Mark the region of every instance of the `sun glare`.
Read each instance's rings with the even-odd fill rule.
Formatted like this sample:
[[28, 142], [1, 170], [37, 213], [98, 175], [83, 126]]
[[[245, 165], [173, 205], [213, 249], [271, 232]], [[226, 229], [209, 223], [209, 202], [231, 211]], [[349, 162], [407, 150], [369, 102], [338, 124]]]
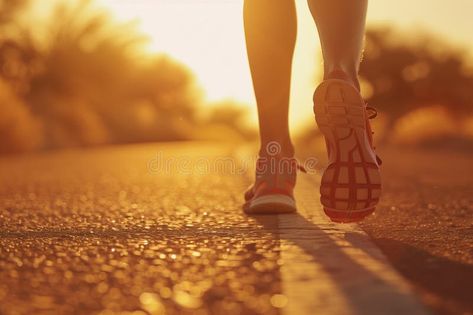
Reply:
[[[150, 38], [149, 52], [167, 54], [186, 65], [194, 72], [210, 103], [224, 99], [231, 99], [246, 105], [251, 109], [253, 119], [256, 123], [256, 110], [249, 68], [247, 64], [242, 16], [243, 0], [225, 1], [213, 0], [201, 1], [181, 0], [177, 1], [165, 0], [137, 0], [133, 1], [117, 0], [100, 0], [103, 6], [109, 8], [119, 20], [137, 20], [139, 30], [145, 33]], [[295, 54], [291, 104], [291, 121], [293, 130], [297, 131], [297, 127], [312, 121], [311, 96], [317, 80], [320, 76], [321, 62], [317, 32], [304, 0], [297, 1], [298, 17], [298, 41]], [[393, 2], [384, 0], [371, 2], [368, 17], [368, 24], [381, 24], [390, 23], [407, 28], [421, 25], [455, 41], [470, 44], [467, 40], [466, 16], [458, 12], [456, 21], [449, 21], [448, 26], [438, 22], [437, 16], [443, 14], [440, 7], [447, 5], [439, 0], [422, 0], [415, 4], [408, 0]], [[472, 5], [464, 2], [463, 7]], [[415, 5], [420, 10], [412, 10]]]
[[209, 100], [217, 100], [225, 98], [235, 98], [241, 101], [247, 102], [252, 99], [252, 93], [249, 70], [247, 65], [241, 17], [241, 2], [228, 2], [206, 1], [202, 2], [182, 1], [115, 1], [102, 1], [105, 5], [112, 8], [116, 16], [121, 19], [136, 19], [139, 24], [139, 29], [147, 34], [151, 40], [148, 50], [153, 53], [164, 53], [181, 62], [191, 68], [205, 89]]
[[[195, 74], [199, 82], [203, 87], [208, 100], [212, 102], [224, 99], [231, 99], [248, 106], [252, 113], [252, 120], [256, 122], [256, 111], [250, 73], [247, 61], [242, 17], [243, 1], [168, 1], [164, 0], [152, 1], [141, 0], [132, 2], [117, 0], [102, 0], [103, 5], [111, 9], [118, 19], [135, 19], [139, 24], [139, 29], [149, 36], [151, 41], [148, 50], [154, 53], [166, 53], [189, 67]], [[317, 34], [309, 13], [304, 7], [298, 6], [300, 23], [294, 68], [294, 82], [292, 92], [291, 121], [301, 124], [301, 120], [306, 120], [311, 111], [311, 96], [317, 74], [313, 71], [320, 62], [317, 56]]]

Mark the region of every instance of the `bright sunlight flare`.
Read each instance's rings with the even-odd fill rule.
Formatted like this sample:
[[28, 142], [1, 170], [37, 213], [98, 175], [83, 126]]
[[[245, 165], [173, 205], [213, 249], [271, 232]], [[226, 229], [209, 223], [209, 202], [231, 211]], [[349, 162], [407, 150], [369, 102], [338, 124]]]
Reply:
[[[190, 67], [203, 87], [207, 97], [211, 102], [223, 99], [233, 99], [250, 106], [253, 114], [253, 120], [256, 121], [256, 113], [249, 69], [247, 64], [242, 16], [242, 0], [201, 0], [100, 0], [104, 6], [110, 8], [119, 19], [136, 21], [140, 30], [149, 36], [151, 42], [148, 48], [151, 52], [160, 52], [168, 54]], [[450, 10], [456, 10], [441, 0], [429, 1], [425, 0], [413, 2], [408, 0], [402, 0], [394, 2], [387, 0], [371, 1], [368, 16], [368, 24], [394, 23], [404, 28], [414, 27], [432, 29], [456, 42], [470, 45], [467, 23], [471, 23], [469, 16], [462, 11], [453, 14]], [[298, 41], [295, 54], [291, 106], [291, 120], [293, 129], [297, 131], [297, 127], [311, 122], [311, 96], [317, 81], [320, 77], [321, 61], [317, 32], [304, 0], [297, 0], [299, 22], [298, 33]], [[473, 5], [469, 0], [460, 0], [464, 3], [457, 8]], [[450, 17], [447, 25], [441, 23], [444, 14]]]

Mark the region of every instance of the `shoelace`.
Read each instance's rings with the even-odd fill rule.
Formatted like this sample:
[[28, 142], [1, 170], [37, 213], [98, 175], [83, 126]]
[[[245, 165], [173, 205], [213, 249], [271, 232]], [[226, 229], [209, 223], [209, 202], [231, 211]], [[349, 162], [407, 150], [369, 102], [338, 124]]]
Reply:
[[[374, 107], [370, 106], [367, 105], [366, 107], [367, 115], [368, 119], [373, 119], [377, 117], [378, 113], [376, 109]], [[376, 159], [379, 165], [383, 164], [382, 163], [382, 159], [376, 153]], [[372, 132], [371, 130], [371, 134], [374, 134], [373, 130]], [[373, 149], [375, 149], [377, 148], [373, 146]]]

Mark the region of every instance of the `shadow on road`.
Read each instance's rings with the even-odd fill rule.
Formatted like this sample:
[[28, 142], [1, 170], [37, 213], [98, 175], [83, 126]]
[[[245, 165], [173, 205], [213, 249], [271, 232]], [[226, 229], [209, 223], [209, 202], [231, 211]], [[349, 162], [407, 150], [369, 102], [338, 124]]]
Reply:
[[[399, 241], [385, 238], [378, 238], [373, 241], [379, 246], [390, 261], [403, 276], [407, 278], [420, 288], [438, 296], [434, 299], [442, 300], [447, 303], [440, 303], [437, 306], [442, 314], [459, 314], [466, 309], [473, 313], [473, 301], [472, 297], [473, 287], [473, 266], [454, 261], [441, 257], [433, 255], [425, 251]], [[445, 304], [444, 308], [441, 304]]]
[[[397, 279], [378, 266], [384, 266], [385, 262], [381, 261], [382, 255], [370, 252], [371, 248], [347, 241], [346, 236], [352, 234], [348, 232], [344, 239], [348, 245], [342, 246], [331, 236], [325, 231], [330, 231], [330, 227], [323, 229], [299, 214], [278, 215], [280, 221], [286, 220], [291, 222], [288, 226], [279, 227], [274, 216], [253, 216], [266, 230], [278, 236], [281, 241], [287, 241], [291, 244], [295, 245], [309, 255], [315, 264], [318, 264], [337, 285], [337, 290], [350, 307], [351, 314], [405, 314], [406, 310], [410, 314], [428, 314], [425, 310], [417, 301], [406, 287], [397, 283]], [[350, 254], [350, 248], [358, 251], [370, 259], [364, 261], [356, 258], [357, 255]], [[300, 233], [305, 231], [310, 233]]]

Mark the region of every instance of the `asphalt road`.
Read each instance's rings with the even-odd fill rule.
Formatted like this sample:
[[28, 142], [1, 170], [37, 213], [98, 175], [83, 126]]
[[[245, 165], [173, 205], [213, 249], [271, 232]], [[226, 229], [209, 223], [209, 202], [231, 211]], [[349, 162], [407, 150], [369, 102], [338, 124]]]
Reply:
[[473, 154], [469, 152], [453, 152], [434, 150], [419, 151], [393, 149], [380, 151], [384, 161], [383, 170], [384, 195], [376, 214], [360, 224], [382, 250], [394, 266], [415, 286], [423, 301], [439, 314], [473, 314]]
[[[282, 314], [288, 303], [288, 296], [284, 292], [284, 253], [277, 218], [254, 218], [244, 215], [241, 210], [241, 193], [251, 181], [245, 169], [231, 158], [218, 159], [214, 157], [239, 157], [241, 152], [211, 144], [180, 144], [139, 145], [44, 153], [27, 156], [0, 157], [0, 314]], [[393, 151], [384, 152], [385, 195], [377, 213], [361, 225], [397, 269], [412, 285], [424, 304], [438, 314], [473, 314], [473, 256], [472, 175], [471, 156], [463, 155]], [[315, 192], [318, 184], [316, 178], [313, 182]]]

